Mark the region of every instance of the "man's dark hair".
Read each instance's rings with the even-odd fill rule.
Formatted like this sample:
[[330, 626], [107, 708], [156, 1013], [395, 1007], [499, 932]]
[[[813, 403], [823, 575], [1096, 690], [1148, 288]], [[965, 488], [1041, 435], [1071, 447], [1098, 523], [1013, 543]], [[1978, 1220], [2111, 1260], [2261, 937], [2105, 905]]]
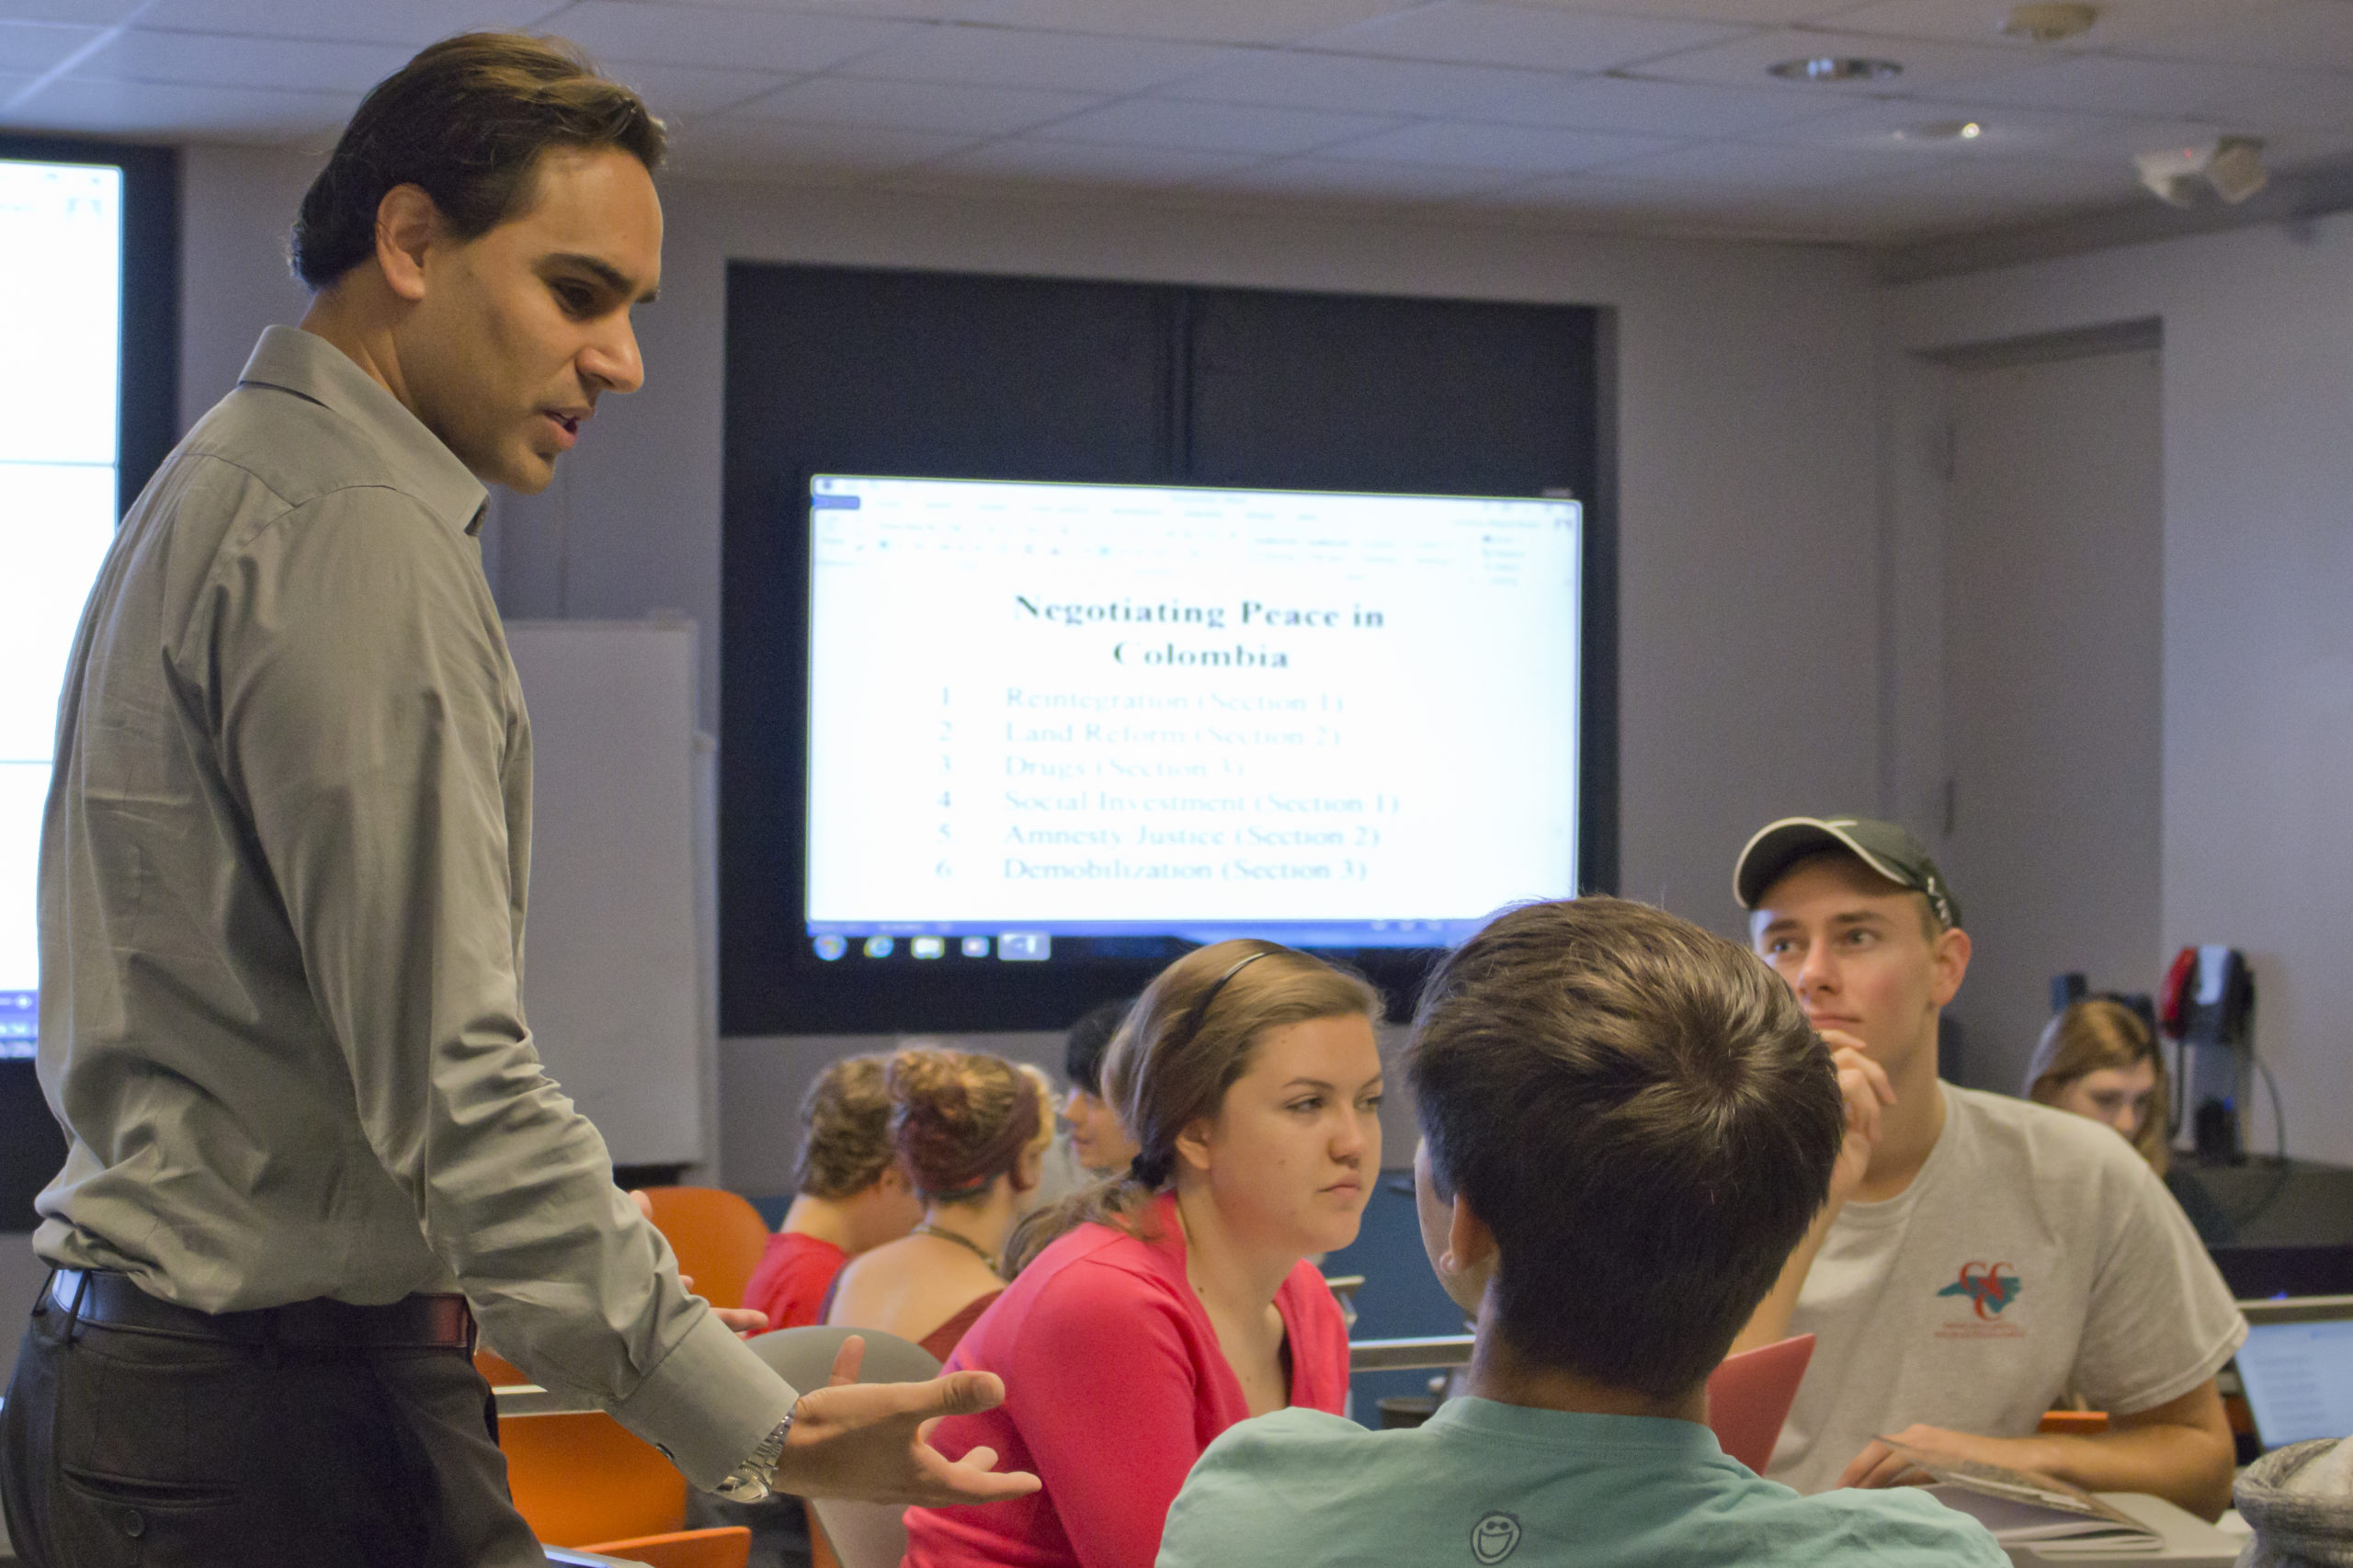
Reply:
[[575, 47], [563, 40], [501, 31], [457, 35], [430, 46], [367, 94], [301, 203], [290, 243], [293, 271], [312, 290], [324, 289], [374, 254], [377, 211], [387, 191], [404, 184], [417, 185], [429, 195], [457, 238], [470, 241], [526, 209], [538, 160], [550, 148], [620, 148], [654, 171], [663, 156], [665, 131], [636, 93], [601, 74]]
[[1688, 922], [1630, 901], [1590, 897], [1513, 908], [1450, 954], [1424, 988], [1407, 1068], [1438, 1197], [1462, 1194], [1498, 1240], [1497, 1326], [1515, 1355], [1663, 1400], [1682, 1396], [1720, 1361], [1824, 1202], [1845, 1124], [1833, 1061], [1784, 983], [1752, 954]]
[[1065, 1060], [1066, 1078], [1072, 1086], [1101, 1098], [1101, 1066], [1105, 1053], [1131, 1006], [1133, 998], [1102, 1003], [1081, 1017], [1069, 1029], [1066, 1039]]

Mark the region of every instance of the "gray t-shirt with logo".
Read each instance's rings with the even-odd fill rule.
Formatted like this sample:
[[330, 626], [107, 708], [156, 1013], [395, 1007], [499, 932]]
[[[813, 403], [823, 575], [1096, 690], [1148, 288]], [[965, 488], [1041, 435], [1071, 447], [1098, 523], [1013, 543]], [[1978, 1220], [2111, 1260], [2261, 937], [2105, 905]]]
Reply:
[[1845, 1205], [1802, 1290], [1790, 1332], [1818, 1335], [1817, 1348], [1767, 1473], [1803, 1493], [1830, 1488], [1870, 1439], [1916, 1423], [1995, 1437], [2027, 1437], [2065, 1390], [2116, 1415], [2143, 1412], [2187, 1393], [2215, 1374], [2245, 1338], [2246, 1325], [2197, 1235], [2161, 1181], [2124, 1140], [2104, 1125], [2022, 1100], [1943, 1085], [1948, 1117], [1936, 1146], [1909, 1188], [1892, 1200]]

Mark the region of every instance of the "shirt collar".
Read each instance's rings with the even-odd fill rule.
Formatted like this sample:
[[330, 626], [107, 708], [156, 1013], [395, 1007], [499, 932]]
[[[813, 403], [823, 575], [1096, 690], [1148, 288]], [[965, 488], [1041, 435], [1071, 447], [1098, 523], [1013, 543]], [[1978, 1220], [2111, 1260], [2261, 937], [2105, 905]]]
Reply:
[[485, 488], [448, 447], [354, 360], [324, 338], [295, 327], [273, 325], [265, 329], [240, 378], [240, 382], [271, 385], [313, 401], [351, 421], [382, 453], [401, 476], [401, 485], [450, 527], [472, 536], [479, 530], [487, 496]]

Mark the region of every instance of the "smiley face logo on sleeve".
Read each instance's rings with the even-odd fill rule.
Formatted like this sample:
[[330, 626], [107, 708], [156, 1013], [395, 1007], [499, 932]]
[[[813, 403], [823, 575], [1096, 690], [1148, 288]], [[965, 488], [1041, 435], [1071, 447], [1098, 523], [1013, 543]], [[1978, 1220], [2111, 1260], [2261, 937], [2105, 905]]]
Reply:
[[1471, 1547], [1473, 1557], [1484, 1568], [1492, 1568], [1512, 1555], [1520, 1541], [1522, 1531], [1518, 1517], [1507, 1512], [1491, 1511], [1479, 1519], [1471, 1532]]

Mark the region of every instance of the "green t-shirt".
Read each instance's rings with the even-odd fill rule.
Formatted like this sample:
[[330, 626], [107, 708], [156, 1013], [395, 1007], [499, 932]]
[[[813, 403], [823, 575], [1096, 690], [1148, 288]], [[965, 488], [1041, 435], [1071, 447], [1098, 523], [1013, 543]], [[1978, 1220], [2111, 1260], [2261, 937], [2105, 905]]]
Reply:
[[1910, 1568], [1928, 1564], [2008, 1568], [2008, 1559], [1979, 1524], [1915, 1489], [1842, 1490], [1809, 1497], [1761, 1478], [1723, 1454], [1708, 1427], [1682, 1420], [1563, 1413], [1466, 1398], [1449, 1401], [1421, 1428], [1377, 1433], [1323, 1413], [1292, 1409], [1238, 1424], [1215, 1440], [1199, 1459], [1168, 1516], [1158, 1568], [1391, 1563], [1470, 1568], [1573, 1563], [1578, 1568], [1787, 1564], [1790, 1568]]

